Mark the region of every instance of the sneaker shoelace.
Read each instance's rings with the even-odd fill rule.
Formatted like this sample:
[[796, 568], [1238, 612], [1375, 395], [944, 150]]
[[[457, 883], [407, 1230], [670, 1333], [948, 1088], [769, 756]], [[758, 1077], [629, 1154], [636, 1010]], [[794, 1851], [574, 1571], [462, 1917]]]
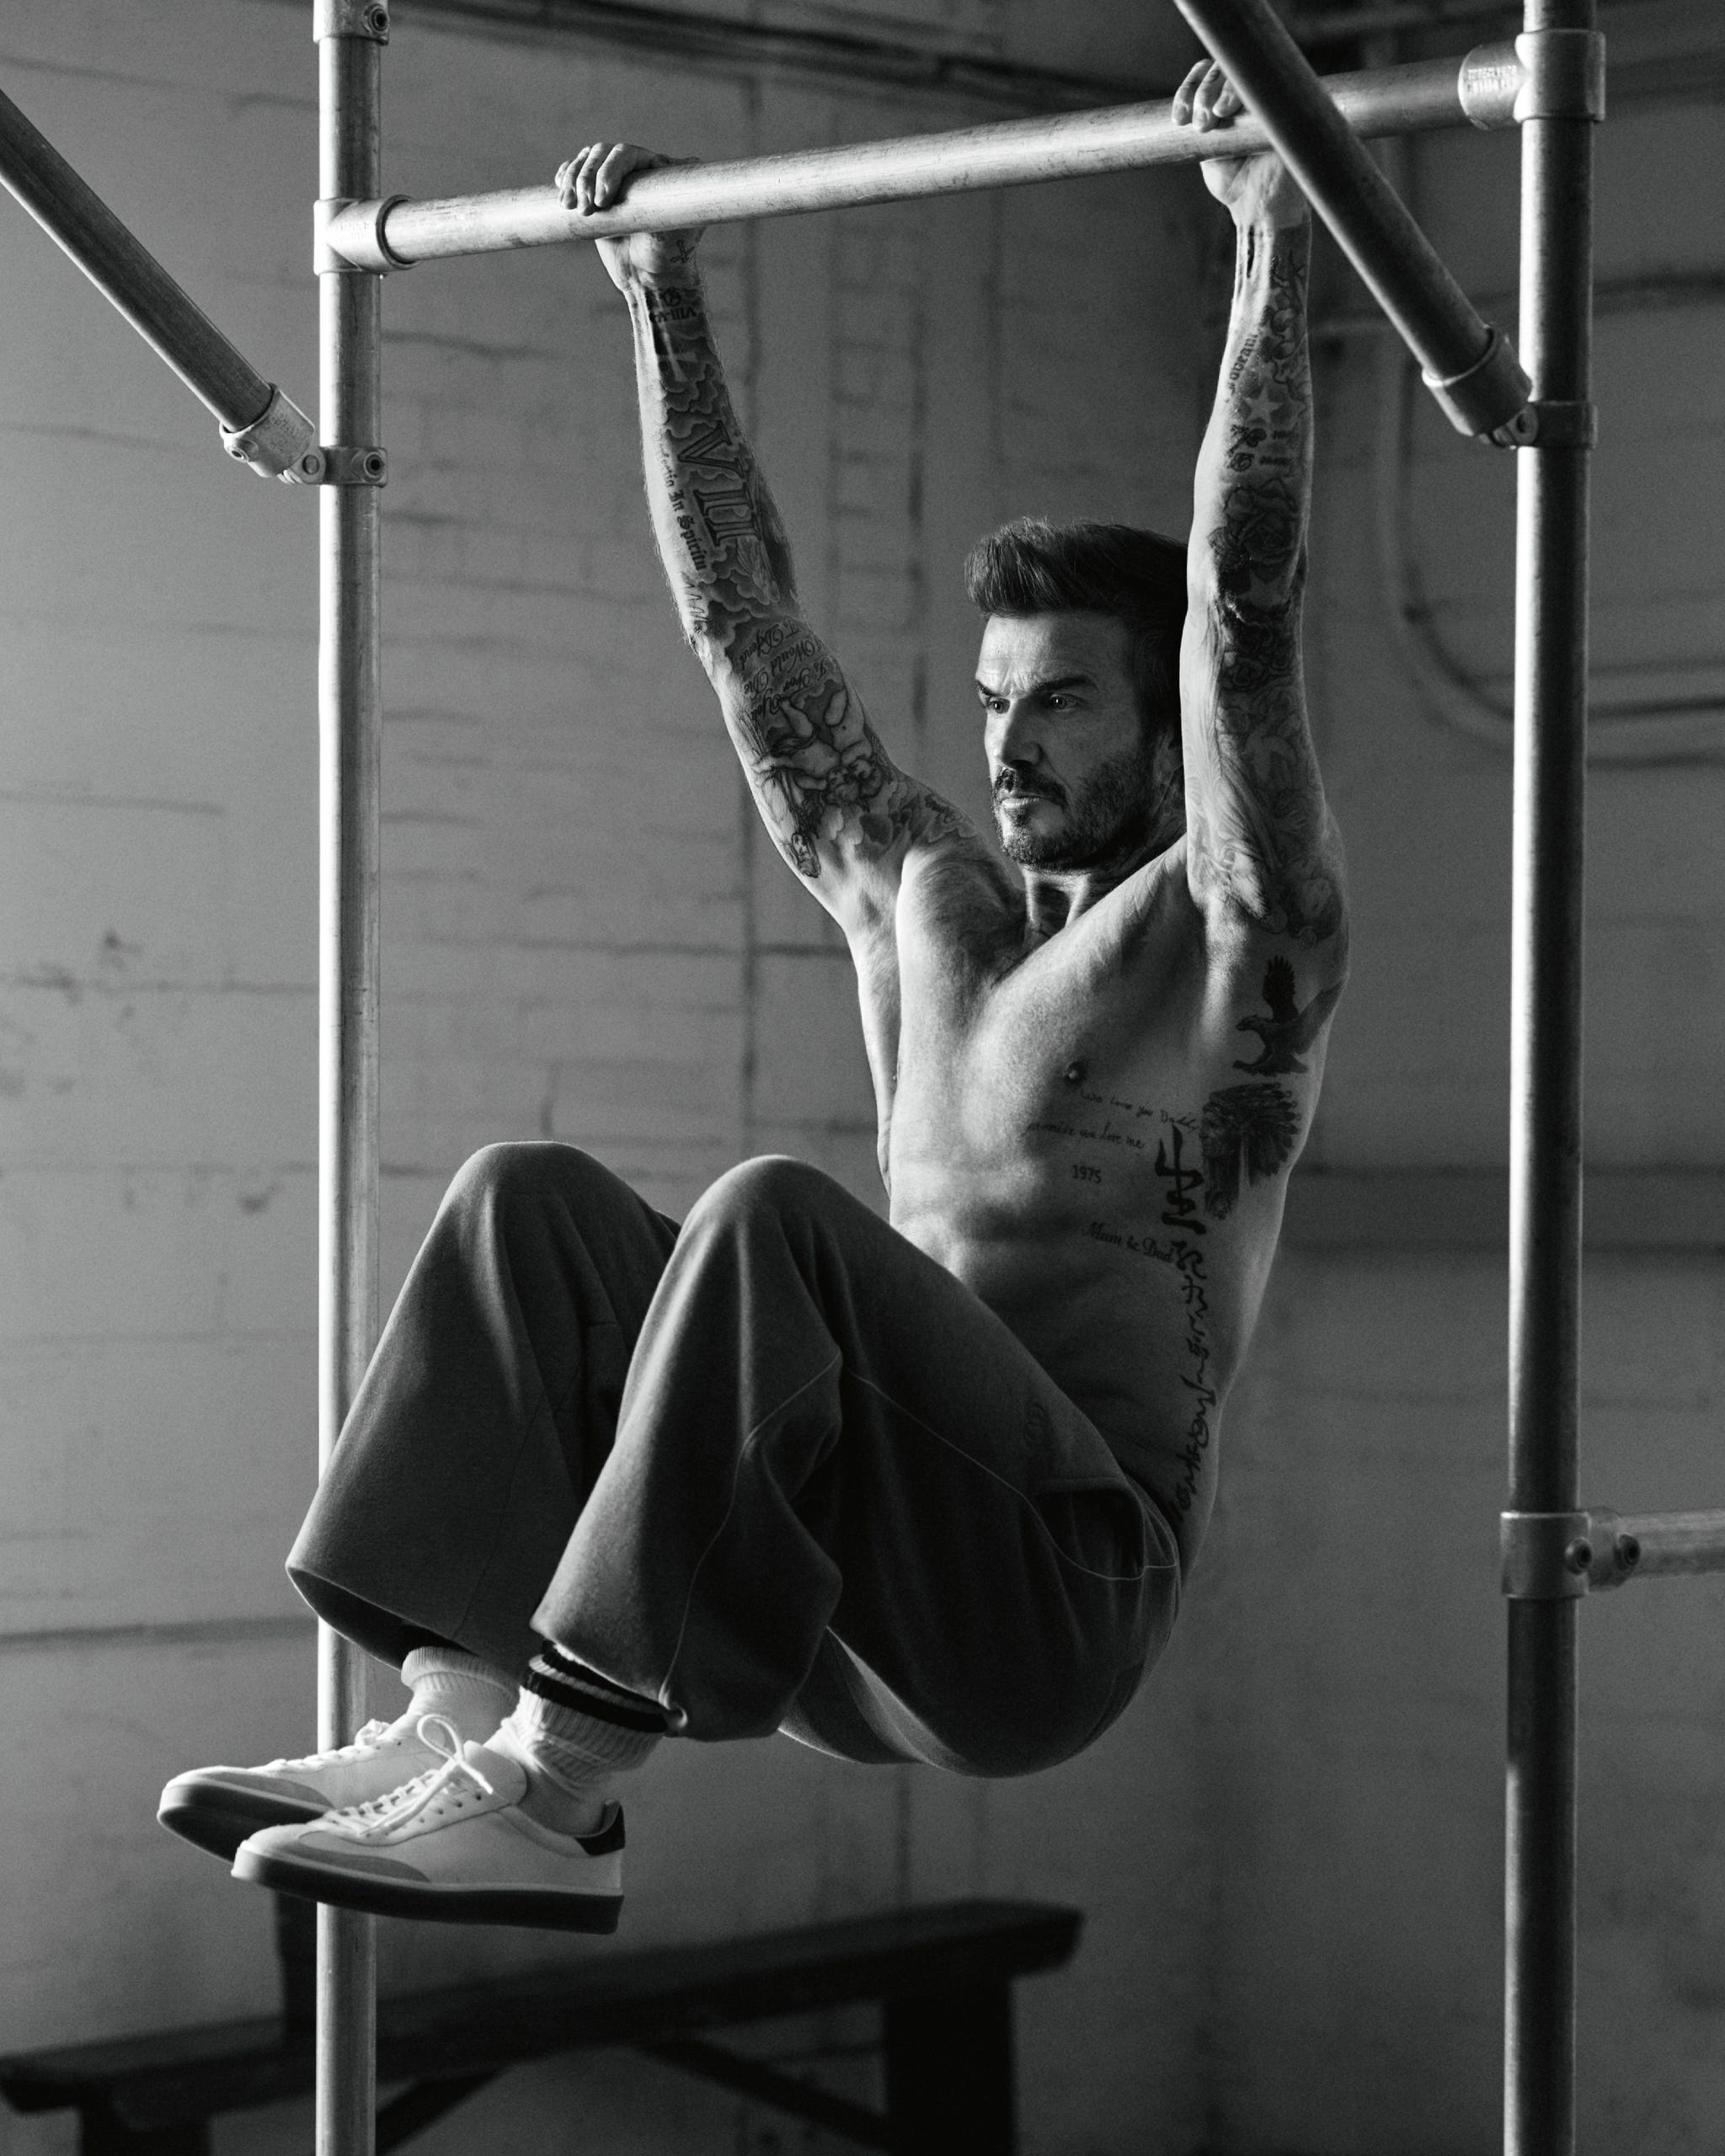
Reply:
[[355, 1763], [368, 1757], [395, 1726], [377, 1718], [365, 1724], [350, 1743], [296, 1758], [283, 1758], [268, 1762], [259, 1771], [268, 1772], [318, 1769], [337, 1764]]
[[494, 1784], [464, 1755], [463, 1742], [455, 1724], [442, 1714], [427, 1713], [416, 1723], [416, 1733], [427, 1748], [439, 1756], [441, 1764], [381, 1796], [326, 1815], [318, 1824], [318, 1832], [335, 1831], [357, 1839], [381, 1839], [438, 1806], [453, 1812], [462, 1810], [476, 1791], [495, 1796]]

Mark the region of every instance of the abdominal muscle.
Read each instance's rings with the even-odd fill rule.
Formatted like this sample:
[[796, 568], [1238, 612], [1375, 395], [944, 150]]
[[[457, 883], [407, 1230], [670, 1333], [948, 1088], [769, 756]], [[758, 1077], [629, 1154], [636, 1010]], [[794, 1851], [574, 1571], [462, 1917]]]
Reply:
[[1279, 1224], [1280, 1193], [1260, 1189], [1226, 1221], [1205, 1218], [1195, 1106], [1205, 1095], [1192, 1049], [1204, 974], [1184, 904], [1135, 910], [1124, 888], [1038, 948], [996, 888], [969, 875], [962, 861], [943, 878], [927, 864], [905, 879], [892, 934], [860, 969], [895, 1226], [992, 1309], [1098, 1431], [1124, 1467], [1162, 1506], [1188, 1561], [1210, 1508], [1220, 1412], [1252, 1326]]
[[1076, 1210], [1061, 1197], [1039, 1207], [1022, 1187], [1008, 1207], [971, 1188], [962, 1171], [908, 1172], [895, 1166], [894, 1226], [971, 1289], [1011, 1330], [1065, 1394], [1095, 1425], [1124, 1469], [1156, 1499], [1172, 1525], [1185, 1561], [1194, 1555], [1212, 1502], [1221, 1406], [1237, 1359], [1230, 1345], [1238, 1329], [1202, 1231], [1116, 1216], [1104, 1196]]

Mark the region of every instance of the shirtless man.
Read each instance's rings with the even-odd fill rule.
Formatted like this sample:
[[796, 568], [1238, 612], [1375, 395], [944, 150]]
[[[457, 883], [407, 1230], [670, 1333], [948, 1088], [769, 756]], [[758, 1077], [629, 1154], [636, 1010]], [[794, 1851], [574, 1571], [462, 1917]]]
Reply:
[[[1026, 1773], [1072, 1756], [1118, 1716], [1167, 1636], [1212, 1502], [1220, 1414], [1258, 1314], [1346, 963], [1340, 856], [1306, 728], [1298, 638], [1310, 467], [1306, 205], [1273, 155], [1204, 165], [1239, 233], [1233, 318], [1187, 547], [1116, 526], [1010, 526], [977, 548], [968, 574], [985, 618], [976, 680], [1000, 850], [892, 760], [849, 682], [798, 610], [786, 536], [729, 405], [688, 232], [600, 243], [633, 320], [652, 520], [688, 639], [710, 676], [762, 816], [790, 867], [843, 928], [856, 963], [892, 1225], [798, 1162], [752, 1161], [720, 1179], [680, 1230], [571, 1146], [489, 1147], [457, 1177], [394, 1311], [289, 1567], [311, 1605], [374, 1654], [402, 1664], [412, 1704], [337, 1753], [182, 1775], [163, 1793], [163, 1820], [256, 1882], [384, 1913], [608, 1930], [617, 1921], [622, 1824], [612, 1785], [669, 1734], [713, 1740], [784, 1732], [858, 1762], [920, 1761], [973, 1774]], [[573, 205], [602, 208], [660, 158], [600, 142], [558, 176]], [[1225, 125], [1239, 104], [1216, 70], [1197, 68], [1176, 102], [1194, 126]]]

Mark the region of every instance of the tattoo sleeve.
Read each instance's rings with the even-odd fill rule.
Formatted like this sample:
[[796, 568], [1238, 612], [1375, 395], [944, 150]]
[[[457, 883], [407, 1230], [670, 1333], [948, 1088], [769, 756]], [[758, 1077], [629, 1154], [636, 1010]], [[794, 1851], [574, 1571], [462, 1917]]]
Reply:
[[834, 659], [799, 611], [786, 533], [734, 413], [711, 335], [702, 291], [692, 264], [686, 279], [630, 290], [647, 486], [658, 544], [688, 641], [712, 680], [764, 821], [785, 858], [825, 897], [854, 870], [885, 857], [908, 838], [934, 839], [964, 827], [959, 814], [895, 766]]
[[1226, 896], [1265, 929], [1311, 944], [1334, 937], [1343, 923], [1339, 854], [1307, 729], [1300, 638], [1311, 467], [1311, 392], [1305, 321], [1310, 237], [1305, 226], [1286, 230], [1246, 225], [1240, 234], [1231, 322], [1218, 395], [1199, 458], [1189, 563], [1192, 595], [1183, 679], [1189, 856], [1195, 894]]

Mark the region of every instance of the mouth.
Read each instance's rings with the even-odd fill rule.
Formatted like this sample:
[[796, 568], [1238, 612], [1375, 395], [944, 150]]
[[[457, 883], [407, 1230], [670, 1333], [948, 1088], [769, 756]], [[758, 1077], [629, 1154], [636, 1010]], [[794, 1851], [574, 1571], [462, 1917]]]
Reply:
[[996, 782], [993, 789], [994, 802], [997, 810], [1004, 811], [1014, 808], [1025, 808], [1039, 802], [1044, 802], [1054, 807], [1064, 806], [1065, 798], [1063, 791], [1055, 787], [1028, 784], [1008, 772]]

